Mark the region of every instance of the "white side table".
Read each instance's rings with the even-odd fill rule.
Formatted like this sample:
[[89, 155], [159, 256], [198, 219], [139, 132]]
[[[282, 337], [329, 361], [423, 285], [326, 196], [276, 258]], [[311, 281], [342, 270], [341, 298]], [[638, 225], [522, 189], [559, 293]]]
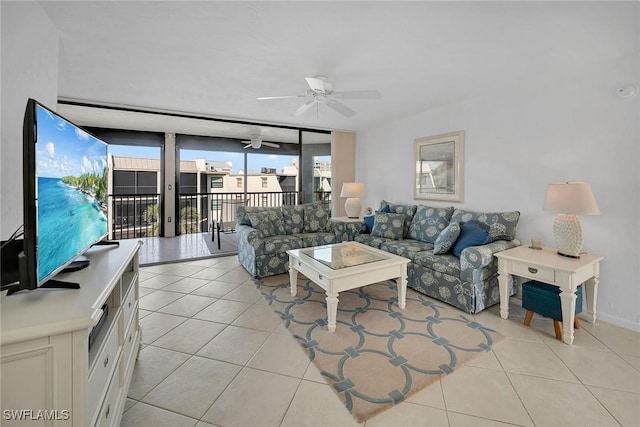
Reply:
[[551, 248], [544, 248], [540, 250], [534, 250], [524, 245], [494, 254], [498, 259], [500, 299], [500, 314], [503, 319], [507, 319], [509, 310], [508, 284], [510, 274], [558, 286], [561, 290], [560, 296], [563, 321], [563, 341], [567, 344], [572, 344], [574, 339], [574, 325], [576, 297], [576, 289], [580, 284], [585, 283], [585, 295], [587, 310], [587, 321], [594, 324], [596, 320], [596, 305], [599, 280], [599, 265], [603, 257], [591, 254], [582, 254], [579, 260], [558, 255], [556, 250]]

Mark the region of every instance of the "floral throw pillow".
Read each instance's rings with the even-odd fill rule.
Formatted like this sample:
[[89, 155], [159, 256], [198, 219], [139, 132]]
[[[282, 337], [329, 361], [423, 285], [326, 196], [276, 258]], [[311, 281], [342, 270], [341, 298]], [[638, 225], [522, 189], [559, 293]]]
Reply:
[[304, 205], [303, 231], [307, 233], [311, 233], [324, 232], [330, 216], [330, 207], [326, 204], [314, 203], [309, 205]]
[[405, 215], [396, 213], [385, 213], [379, 212], [375, 214], [375, 218], [373, 228], [371, 232], [371, 236], [388, 238], [390, 239], [399, 240], [403, 239]]
[[448, 225], [438, 236], [435, 242], [433, 251], [435, 255], [445, 254], [450, 251], [453, 247], [459, 236], [461, 231], [461, 227], [457, 222], [453, 222]]
[[429, 243], [435, 243], [438, 237], [441, 233], [449, 224], [454, 208], [450, 207], [442, 208], [419, 205], [410, 225], [409, 232], [409, 238]]
[[416, 205], [404, 205], [391, 203], [383, 199], [380, 203], [380, 212], [387, 212], [399, 214], [403, 214], [405, 216], [404, 220], [403, 229], [403, 237], [409, 237], [409, 230], [412, 219], [416, 211], [417, 207]]
[[247, 215], [252, 227], [260, 231], [267, 237], [278, 235], [282, 235], [286, 234], [281, 212], [274, 210], [267, 210], [267, 211], [247, 213]]
[[477, 222], [480, 227], [488, 231], [490, 236], [489, 242], [500, 240], [514, 240], [520, 215], [520, 211], [502, 212], [477, 212], [467, 211], [460, 209], [456, 209], [453, 214], [451, 220], [453, 222], [465, 223], [472, 220]]
[[283, 206], [282, 209], [283, 218], [285, 226], [285, 230], [287, 235], [302, 233], [303, 231], [304, 224], [303, 220], [304, 216], [304, 207], [300, 205], [293, 205], [289, 206]]

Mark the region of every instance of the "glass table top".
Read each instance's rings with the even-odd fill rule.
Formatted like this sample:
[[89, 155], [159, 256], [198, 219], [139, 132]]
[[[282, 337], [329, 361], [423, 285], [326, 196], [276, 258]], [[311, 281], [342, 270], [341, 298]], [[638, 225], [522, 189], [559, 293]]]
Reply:
[[300, 252], [310, 257], [333, 269], [339, 269], [384, 260], [389, 258], [375, 254], [357, 246], [353, 245], [334, 245], [336, 246], [309, 248]]

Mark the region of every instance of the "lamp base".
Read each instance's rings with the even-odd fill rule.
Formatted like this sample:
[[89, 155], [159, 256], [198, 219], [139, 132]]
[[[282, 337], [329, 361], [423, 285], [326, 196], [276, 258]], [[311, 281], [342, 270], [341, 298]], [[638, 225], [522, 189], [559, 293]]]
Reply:
[[359, 218], [362, 207], [361, 202], [359, 198], [347, 198], [345, 202], [345, 212], [349, 218]]
[[576, 259], [580, 259], [580, 255], [567, 254], [560, 252], [562, 251], [557, 251], [557, 253], [558, 255], [570, 258]]
[[581, 224], [576, 214], [558, 214], [555, 219], [553, 227], [553, 232], [558, 250], [558, 254], [564, 256], [572, 258], [580, 258], [580, 251], [583, 245], [583, 237]]

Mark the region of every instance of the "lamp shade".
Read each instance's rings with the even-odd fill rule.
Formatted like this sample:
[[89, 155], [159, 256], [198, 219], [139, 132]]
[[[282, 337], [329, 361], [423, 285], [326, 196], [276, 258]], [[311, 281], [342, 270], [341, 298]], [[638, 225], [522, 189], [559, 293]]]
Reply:
[[553, 227], [553, 233], [558, 249], [558, 254], [573, 258], [580, 258], [580, 252], [583, 245], [583, 238], [582, 227], [577, 214], [600, 214], [599, 209], [589, 184], [584, 182], [550, 183], [547, 188], [543, 210], [557, 213]]
[[346, 198], [357, 197], [355, 198], [363, 197], [366, 193], [365, 187], [363, 183], [355, 182], [344, 182], [342, 188], [341, 193], [341, 197], [348, 197]]
[[566, 182], [562, 183], [553, 183], [548, 185], [546, 192], [543, 209], [545, 211], [568, 214], [599, 214], [600, 212], [591, 188], [589, 184], [585, 182]]

